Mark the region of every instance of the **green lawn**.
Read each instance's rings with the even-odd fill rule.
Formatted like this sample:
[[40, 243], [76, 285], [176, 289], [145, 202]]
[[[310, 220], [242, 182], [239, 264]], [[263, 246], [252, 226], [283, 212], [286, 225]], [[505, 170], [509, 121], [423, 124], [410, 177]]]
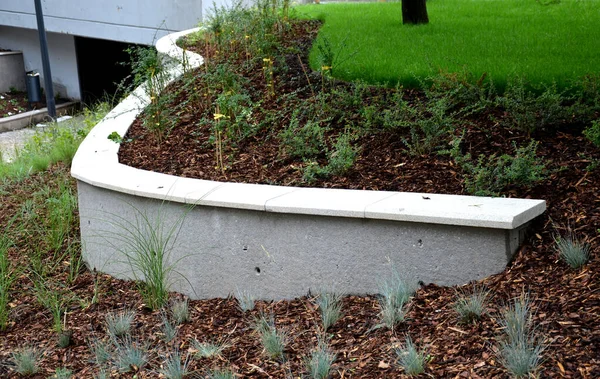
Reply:
[[[343, 63], [334, 68], [334, 76], [349, 80], [360, 78], [369, 82], [394, 83], [398, 81], [407, 86], [418, 85], [418, 78], [424, 78], [440, 71], [455, 72], [470, 71], [477, 79], [486, 72], [498, 86], [504, 87], [508, 78], [518, 75], [524, 77], [532, 83], [555, 83], [562, 87], [587, 74], [600, 73], [600, 0], [562, 0], [559, 4], [544, 5], [534, 0], [432, 0], [427, 3], [430, 23], [426, 25], [412, 26], [401, 24], [401, 2], [385, 3], [354, 3], [299, 6], [295, 8], [299, 17], [317, 18], [325, 22], [319, 34], [318, 43], [324, 38], [330, 41], [333, 50]], [[313, 47], [311, 54], [311, 67], [317, 71], [321, 66], [317, 49]]]

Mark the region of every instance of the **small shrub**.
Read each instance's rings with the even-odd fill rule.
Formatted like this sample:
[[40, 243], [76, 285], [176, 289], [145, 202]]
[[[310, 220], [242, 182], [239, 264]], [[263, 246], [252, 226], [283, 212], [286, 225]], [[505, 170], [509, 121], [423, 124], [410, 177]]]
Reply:
[[422, 351], [418, 351], [414, 345], [410, 336], [406, 336], [405, 343], [401, 348], [396, 349], [398, 360], [399, 365], [403, 368], [405, 373], [410, 376], [418, 375], [424, 372], [425, 368], [426, 360], [426, 354]]
[[180, 325], [190, 320], [189, 303], [187, 299], [183, 300], [176, 300], [172, 301], [170, 309], [171, 314], [172, 318], [176, 325]]
[[600, 121], [597, 120], [592, 122], [591, 126], [587, 127], [583, 132], [584, 136], [593, 144], [597, 147], [600, 147]]
[[589, 259], [590, 251], [590, 245], [581, 242], [575, 237], [571, 235], [566, 237], [555, 237], [555, 248], [559, 254], [559, 255], [572, 269], [577, 269], [586, 264]]
[[556, 84], [546, 87], [540, 96], [526, 89], [526, 83], [522, 78], [518, 78], [509, 82], [506, 90], [504, 96], [498, 98], [498, 104], [506, 110], [506, 125], [530, 134], [538, 130], [543, 130], [553, 127], [566, 120], [569, 115], [569, 108], [562, 105], [564, 98], [563, 94], [557, 91]]
[[192, 345], [196, 352], [194, 355], [197, 358], [205, 358], [220, 357], [223, 351], [230, 346], [225, 340], [209, 342], [200, 342], [194, 338], [192, 341]]
[[427, 104], [427, 108], [417, 109], [416, 120], [410, 124], [410, 135], [409, 139], [403, 138], [403, 142], [411, 155], [421, 155], [428, 154], [438, 149], [441, 145], [445, 143], [450, 134], [454, 129], [455, 120], [453, 115], [449, 113], [449, 100], [445, 98], [433, 99]]
[[454, 309], [459, 316], [460, 322], [467, 324], [479, 320], [486, 311], [487, 303], [491, 292], [483, 286], [478, 286], [474, 285], [472, 293], [468, 294], [461, 290], [456, 293], [457, 298], [454, 304]]
[[322, 292], [316, 297], [315, 301], [319, 308], [321, 315], [323, 330], [326, 331], [343, 315], [342, 310], [342, 295], [334, 293]]
[[43, 353], [42, 351], [36, 348], [30, 347], [26, 347], [12, 353], [12, 360], [14, 364], [16, 372], [22, 375], [31, 375], [37, 373], [40, 369], [39, 365], [39, 361], [41, 360]]
[[239, 290], [240, 289], [236, 290], [236, 295], [235, 297], [237, 301], [239, 309], [243, 312], [252, 311], [255, 307], [255, 301], [254, 297], [249, 293], [250, 292]]
[[358, 151], [357, 148], [353, 147], [350, 142], [352, 138], [349, 133], [344, 133], [338, 137], [333, 147], [333, 150], [328, 153], [328, 165], [325, 167], [327, 175], [343, 175], [353, 166], [356, 160]]
[[273, 315], [268, 320], [263, 314], [257, 319], [255, 320], [254, 327], [255, 330], [259, 335], [262, 344], [265, 351], [270, 358], [283, 359], [287, 336], [284, 332], [278, 331], [275, 325]]
[[499, 345], [497, 349], [498, 359], [511, 375], [518, 378], [527, 377], [533, 375], [537, 372], [542, 361], [542, 354], [545, 348], [536, 334], [536, 331], [532, 324], [531, 306], [531, 302], [528, 295], [523, 293], [520, 297], [516, 298], [503, 313], [499, 322], [503, 329], [503, 336], [499, 338]]
[[189, 373], [188, 369], [189, 359], [189, 354], [182, 362], [182, 356], [178, 349], [167, 358], [165, 360], [162, 366], [162, 368], [159, 372], [167, 379], [182, 379], [186, 377]]
[[281, 139], [284, 151], [291, 156], [298, 157], [305, 159], [313, 158], [321, 154], [325, 151], [325, 128], [321, 127], [318, 121], [308, 121], [301, 127], [298, 114], [295, 110], [289, 124], [279, 135], [280, 140]]
[[536, 157], [537, 146], [537, 142], [532, 140], [527, 146], [516, 148], [515, 156], [510, 156], [506, 154], [498, 157], [494, 154], [488, 157], [480, 155], [475, 165], [472, 161], [469, 153], [464, 156], [454, 155], [455, 160], [463, 169], [465, 176], [465, 188], [468, 193], [478, 196], [498, 196], [502, 190], [511, 185], [530, 187], [536, 183], [544, 179], [544, 175], [545, 165]]
[[122, 337], [130, 334], [131, 326], [135, 318], [135, 311], [131, 310], [126, 310], [116, 313], [111, 312], [107, 314], [105, 318], [109, 334], [114, 337]]
[[306, 360], [305, 365], [309, 377], [313, 379], [324, 379], [328, 378], [332, 365], [336, 358], [336, 354], [332, 352], [324, 340], [319, 340], [317, 348], [312, 352], [310, 358]]

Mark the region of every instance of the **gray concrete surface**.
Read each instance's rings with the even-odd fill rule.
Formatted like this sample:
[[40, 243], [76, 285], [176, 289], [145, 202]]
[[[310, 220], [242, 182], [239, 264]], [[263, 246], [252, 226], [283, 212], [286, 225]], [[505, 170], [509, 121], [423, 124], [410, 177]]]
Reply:
[[[444, 285], [464, 284], [503, 271], [519, 245], [522, 231], [382, 220], [293, 214], [201, 206], [190, 209], [188, 205], [128, 195], [97, 187], [78, 181], [80, 224], [84, 260], [90, 268], [122, 278], [142, 278], [127, 261], [126, 253], [133, 253], [135, 248], [127, 244], [128, 233], [137, 223], [147, 219], [154, 231], [163, 230], [165, 238], [174, 229], [172, 242], [165, 261], [172, 265], [172, 290], [184, 293], [194, 299], [226, 297], [239, 289], [247, 291], [259, 299], [278, 299], [299, 297], [326, 287], [345, 294], [377, 294], [382, 279], [390, 275], [394, 267], [403, 275], [425, 283]], [[181, 230], [176, 226], [182, 218]]]
[[25, 91], [25, 71], [24, 66], [23, 53], [19, 51], [12, 51], [10, 52], [0, 52], [0, 93], [9, 91], [14, 88], [19, 91]]

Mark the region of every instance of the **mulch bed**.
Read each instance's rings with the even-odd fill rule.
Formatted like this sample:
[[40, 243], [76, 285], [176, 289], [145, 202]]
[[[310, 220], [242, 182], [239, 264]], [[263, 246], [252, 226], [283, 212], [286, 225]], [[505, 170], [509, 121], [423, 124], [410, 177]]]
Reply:
[[[410, 334], [417, 346], [426, 348], [431, 359], [423, 377], [448, 378], [504, 378], [508, 375], [500, 365], [493, 349], [500, 331], [497, 315], [509, 300], [528, 290], [535, 302], [534, 322], [547, 345], [540, 378], [600, 378], [600, 257], [600, 169], [590, 169], [590, 164], [600, 159], [600, 151], [586, 142], [577, 128], [560, 128], [556, 133], [537, 133], [532, 136], [539, 142], [538, 155], [545, 158], [548, 178], [531, 188], [508, 188], [504, 196], [545, 199], [549, 210], [532, 225], [530, 235], [505, 271], [480, 282], [493, 291], [494, 299], [482, 321], [472, 325], [459, 324], [452, 306], [455, 296], [455, 288], [426, 285], [420, 288], [412, 302], [407, 321], [394, 330], [372, 329], [378, 322], [377, 298], [370, 296], [349, 296], [344, 299], [344, 316], [329, 330], [331, 346], [337, 354], [332, 378], [406, 378], [396, 363], [395, 347], [402, 343], [406, 334]], [[247, 314], [240, 312], [234, 299], [215, 299], [191, 302], [192, 320], [180, 328], [176, 342], [170, 345], [160, 341], [160, 313], [145, 309], [134, 284], [99, 275], [100, 297], [97, 304], [81, 303], [81, 307], [74, 307], [68, 312], [67, 327], [74, 332], [74, 345], [64, 349], [57, 348], [49, 313], [38, 305], [31, 293], [31, 283], [25, 276], [17, 283], [23, 294], [13, 300], [13, 323], [7, 332], [0, 332], [0, 362], [6, 361], [15, 347], [25, 344], [45, 347], [46, 352], [42, 363], [47, 375], [59, 366], [69, 367], [80, 377], [90, 377], [95, 371], [88, 344], [92, 337], [105, 338], [104, 317], [108, 311], [134, 307], [137, 311], [134, 335], [148, 342], [155, 352], [171, 351], [175, 345], [183, 352], [190, 348], [189, 337], [195, 337], [202, 341], [227, 337], [231, 345], [221, 358], [193, 360], [189, 367], [202, 373], [206, 368], [232, 366], [240, 377], [273, 378], [300, 377], [304, 371], [303, 359], [316, 344], [320, 322], [318, 311], [309, 298], [275, 302], [258, 302], [257, 309]], [[180, 123], [161, 144], [137, 122], [132, 127], [120, 152], [120, 161], [138, 168], [182, 176], [214, 180], [306, 186], [297, 167], [300, 163], [281, 158], [279, 142], [260, 133], [227, 150], [232, 158], [225, 174], [215, 168], [213, 149], [206, 142], [210, 133], [199, 112], [180, 115]], [[362, 150], [354, 168], [345, 176], [319, 180], [315, 185], [321, 187], [464, 194], [462, 172], [447, 155], [408, 156], [398, 133], [383, 132], [361, 137]], [[500, 126], [484, 113], [465, 122], [464, 146], [474, 155], [514, 152], [513, 142], [522, 146], [530, 136]], [[250, 325], [260, 309], [274, 312], [277, 324], [289, 333], [285, 364], [268, 359]], [[582, 270], [573, 270], [560, 260], [554, 248], [554, 236], [571, 230], [592, 246], [592, 259]], [[3, 223], [17, 211], [28, 194], [17, 192], [26, 186], [20, 184], [0, 195], [3, 208], [0, 219]], [[85, 271], [70, 288], [81, 299], [92, 299], [95, 274]], [[307, 49], [316, 29], [309, 27], [296, 34], [296, 45]], [[157, 372], [145, 368], [135, 377], [158, 377]], [[7, 367], [0, 365], [0, 377], [14, 376]], [[152, 357], [152, 367], [159, 368], [161, 358], [157, 352]], [[282, 77], [276, 78], [281, 90], [290, 84]], [[407, 91], [406, 96], [419, 98], [419, 92]], [[12, 252], [15, 260], [22, 253], [16, 247]], [[277, 109], [277, 101], [264, 105]], [[29, 180], [44, 181], [43, 174]], [[114, 372], [114, 377], [134, 377]], [[297, 72], [296, 78], [299, 82], [304, 75]]]
[[[6, 93], [0, 93], [0, 117], [8, 117], [13, 115], [22, 113], [28, 111], [29, 105], [26, 92], [8, 92]], [[35, 107], [39, 104], [34, 104]]]

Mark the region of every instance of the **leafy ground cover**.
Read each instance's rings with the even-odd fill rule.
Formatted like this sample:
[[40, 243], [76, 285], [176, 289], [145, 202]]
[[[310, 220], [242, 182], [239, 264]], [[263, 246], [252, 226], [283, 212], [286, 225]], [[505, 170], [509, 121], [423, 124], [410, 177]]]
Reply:
[[[507, 92], [495, 93], [488, 83], [467, 80], [456, 73], [430, 78], [423, 89], [384, 88], [333, 80], [328, 69], [313, 73], [308, 67], [309, 49], [320, 24], [286, 20], [285, 8], [274, 13], [269, 1], [257, 15], [244, 10], [228, 15], [219, 13], [209, 32], [195, 37], [192, 46], [206, 58], [206, 65], [152, 100], [152, 104], [127, 136], [122, 136], [121, 160], [142, 168], [193, 177], [251, 182], [448, 193], [485, 193], [546, 199], [549, 211], [534, 223], [531, 233], [505, 272], [460, 288], [390, 282], [379, 296], [339, 296], [329, 294], [277, 302], [252, 301], [251, 294], [239, 293], [229, 298], [187, 302], [175, 293], [163, 308], [149, 309], [136, 284], [85, 270], [80, 254], [74, 181], [68, 177], [68, 167], [60, 162], [28, 171], [35, 160], [28, 160], [17, 170], [5, 170], [1, 187], [0, 271], [0, 310], [0, 377], [16, 377], [25, 356], [39, 365], [38, 378], [69, 370], [77, 377], [179, 377], [184, 363], [189, 376], [218, 377], [215, 371], [231, 369], [239, 377], [277, 378], [300, 377], [407, 377], [409, 373], [426, 377], [504, 378], [524, 367], [530, 372], [539, 357], [538, 377], [594, 378], [600, 376], [599, 347], [600, 282], [599, 277], [600, 181], [598, 137], [598, 78], [590, 74], [569, 95], [551, 88], [541, 95], [530, 93], [517, 81]], [[137, 73], [154, 81], [160, 73], [156, 54], [140, 51]], [[33, 147], [27, 157], [48, 155], [54, 143], [41, 150]], [[322, 369], [333, 359], [330, 371]]]
[[0, 117], [6, 117], [21, 113], [27, 111], [28, 107], [27, 97], [26, 93], [16, 91], [12, 92], [4, 93], [0, 94]]
[[[338, 55], [334, 76], [348, 80], [362, 79], [373, 83], [400, 83], [415, 87], [419, 86], [419, 79], [444, 71], [455, 72], [468, 71], [478, 78], [485, 74], [494, 79], [497, 87], [504, 88], [510, 76], [523, 75], [533, 83], [558, 84], [563, 89], [582, 76], [597, 71], [598, 56], [594, 53], [600, 49], [600, 20], [596, 16], [600, 11], [600, 4], [592, 1], [535, 1], [503, 0], [481, 1], [446, 0], [427, 3], [431, 23], [427, 25], [408, 27], [400, 24], [401, 2], [361, 4], [329, 4], [298, 7], [297, 11], [300, 16], [315, 17], [325, 22], [317, 40], [318, 45], [327, 41]], [[313, 49], [310, 60], [312, 68], [317, 71], [322, 64], [317, 49]]]

